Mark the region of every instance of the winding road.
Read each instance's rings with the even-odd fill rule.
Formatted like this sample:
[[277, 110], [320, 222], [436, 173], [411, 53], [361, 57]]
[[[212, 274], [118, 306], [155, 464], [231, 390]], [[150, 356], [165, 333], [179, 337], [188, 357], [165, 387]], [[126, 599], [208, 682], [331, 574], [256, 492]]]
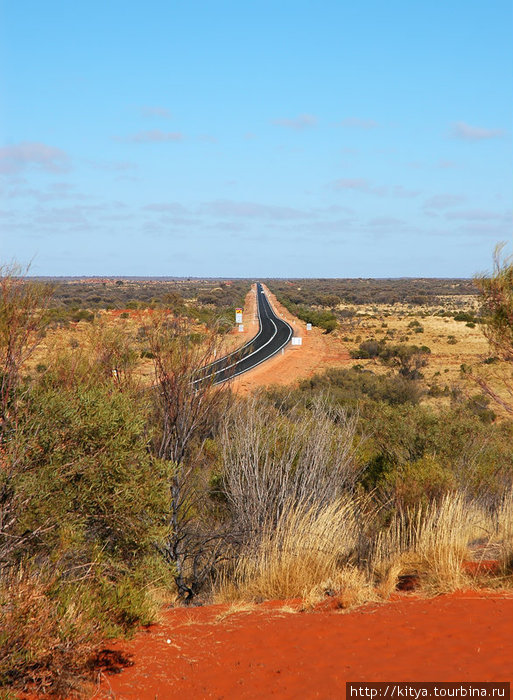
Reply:
[[293, 333], [292, 327], [286, 322], [275, 314], [265, 293], [261, 283], [257, 283], [256, 289], [257, 299], [257, 309], [260, 327], [257, 335], [240, 348], [208, 365], [198, 372], [198, 378], [192, 383], [196, 385], [203, 382], [216, 383], [224, 382], [252, 369], [276, 354], [287, 345], [291, 338]]

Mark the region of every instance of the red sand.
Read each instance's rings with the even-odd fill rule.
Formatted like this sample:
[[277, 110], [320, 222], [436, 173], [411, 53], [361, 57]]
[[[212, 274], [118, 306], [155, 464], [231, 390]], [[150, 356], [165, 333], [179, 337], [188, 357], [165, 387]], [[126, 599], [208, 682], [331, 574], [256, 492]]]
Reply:
[[103, 673], [101, 684], [93, 698], [125, 700], [198, 700], [204, 698], [230, 699], [275, 697], [282, 699], [345, 698], [345, 681], [511, 681], [513, 674], [513, 595], [478, 592], [443, 596], [429, 599], [398, 594], [393, 602], [366, 606], [350, 612], [288, 613], [264, 604], [248, 612], [241, 612], [216, 619], [227, 607], [220, 606], [166, 611], [162, 623], [141, 632], [130, 642], [117, 643], [110, 648], [133, 655], [134, 664], [117, 674]]

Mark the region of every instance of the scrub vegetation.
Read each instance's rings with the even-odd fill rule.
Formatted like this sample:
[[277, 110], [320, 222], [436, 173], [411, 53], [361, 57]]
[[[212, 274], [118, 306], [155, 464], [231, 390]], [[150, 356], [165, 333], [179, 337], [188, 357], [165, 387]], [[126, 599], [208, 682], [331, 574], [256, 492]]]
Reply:
[[[270, 387], [246, 397], [234, 395], [228, 385], [190, 387], [197, 370], [220, 353], [227, 323], [249, 289], [249, 282], [96, 280], [59, 284], [33, 280], [11, 265], [0, 272], [0, 692], [29, 691], [61, 697], [82, 693], [83, 681], [93, 680], [108, 638], [124, 636], [157, 619], [161, 606], [198, 601], [257, 602], [267, 598], [301, 598], [305, 609], [336, 595], [342, 608], [387, 597], [407, 578], [430, 594], [465, 587], [510, 587], [513, 581], [513, 421], [494, 412], [496, 393], [477, 375], [472, 396], [424, 382], [433, 351], [420, 341], [424, 320], [410, 321], [411, 339], [360, 339], [352, 344], [353, 367], [329, 369], [289, 388]], [[343, 299], [354, 305], [400, 298], [413, 305], [426, 297], [461, 324], [479, 322], [511, 378], [512, 338], [512, 262], [497, 258], [494, 273], [477, 279], [481, 302], [473, 311], [456, 302], [472, 292], [468, 280], [310, 280], [309, 293], [291, 295], [291, 282], [268, 282], [285, 303], [334, 317], [308, 316], [331, 333], [330, 321], [345, 322]], [[141, 363], [151, 368], [151, 380], [140, 372]], [[450, 288], [452, 302], [443, 306]]]

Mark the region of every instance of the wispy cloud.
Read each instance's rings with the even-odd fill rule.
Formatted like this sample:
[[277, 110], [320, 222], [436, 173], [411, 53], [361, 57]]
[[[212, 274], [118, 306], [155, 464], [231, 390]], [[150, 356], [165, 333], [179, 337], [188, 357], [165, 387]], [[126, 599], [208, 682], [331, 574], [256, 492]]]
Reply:
[[351, 118], [346, 118], [340, 121], [337, 125], [344, 127], [355, 128], [367, 130], [372, 129], [378, 127], [378, 122], [371, 119], [365, 119], [353, 117], [349, 117]]
[[446, 218], [453, 220], [478, 221], [492, 221], [513, 222], [513, 218], [512, 213], [496, 212], [478, 209], [470, 209], [466, 210], [452, 211], [446, 213]]
[[17, 144], [0, 148], [0, 172], [6, 174], [17, 174], [27, 168], [34, 167], [47, 172], [58, 173], [68, 170], [70, 166], [70, 160], [67, 153], [61, 149], [38, 142], [21, 142]]
[[389, 196], [403, 199], [414, 198], [421, 193], [416, 190], [410, 190], [401, 185], [385, 186], [374, 185], [365, 178], [341, 178], [332, 183], [332, 188], [338, 191], [351, 190], [371, 195], [382, 196]]
[[401, 185], [396, 185], [391, 188], [390, 194], [396, 197], [405, 199], [413, 198], [419, 195], [421, 191], [415, 190], [410, 190], [406, 188]]
[[387, 191], [386, 188], [372, 185], [368, 180], [360, 178], [343, 178], [336, 180], [333, 184], [333, 189], [341, 191], [346, 190], [350, 190], [381, 196], [385, 195]]
[[183, 214], [188, 213], [186, 208], [180, 203], [176, 202], [165, 202], [163, 203], [152, 203], [144, 206], [143, 208], [144, 210], [162, 213]]
[[438, 167], [442, 169], [448, 169], [452, 168], [457, 167], [457, 163], [455, 161], [447, 160], [443, 160], [443, 159], [438, 162]]
[[302, 219], [311, 216], [307, 212], [289, 207], [262, 204], [251, 202], [240, 202], [229, 200], [218, 200], [203, 204], [200, 208], [199, 213], [203, 214], [228, 217], [239, 217], [253, 219], [270, 219], [279, 220]]
[[152, 143], [175, 142], [182, 141], [184, 137], [182, 133], [178, 132], [166, 132], [156, 129], [154, 130], [142, 131], [128, 137], [126, 140], [135, 143]]
[[7, 192], [8, 199], [27, 198], [35, 200], [39, 202], [45, 202], [69, 200], [77, 200], [84, 201], [92, 198], [89, 196], [75, 191], [73, 184], [63, 182], [51, 183], [46, 190], [22, 186], [15, 187]]
[[506, 134], [505, 130], [496, 128], [488, 128], [472, 126], [464, 122], [458, 122], [453, 124], [451, 134], [453, 138], [473, 142], [497, 138], [501, 138]]
[[438, 210], [442, 210], [462, 204], [468, 199], [465, 196], [452, 194], [441, 194], [439, 195], [435, 195], [427, 199], [424, 204], [424, 209]]
[[293, 118], [288, 118], [276, 119], [272, 121], [274, 125], [296, 130], [302, 130], [316, 126], [318, 121], [316, 116], [309, 114], [302, 114], [297, 117]]
[[465, 235], [472, 235], [489, 238], [491, 241], [503, 239], [509, 235], [511, 230], [511, 223], [485, 221], [487, 222], [478, 222], [467, 222], [457, 227], [455, 231]]
[[382, 216], [380, 217], [375, 217], [369, 221], [369, 225], [373, 227], [388, 228], [396, 228], [401, 227], [405, 225], [405, 221], [399, 218]]
[[138, 168], [137, 164], [132, 162], [124, 161], [95, 161], [91, 160], [87, 161], [88, 165], [97, 170], [116, 172], [125, 172], [137, 170]]
[[202, 141], [208, 143], [217, 143], [218, 139], [214, 136], [210, 134], [201, 134], [199, 137], [200, 141]]
[[168, 119], [172, 117], [171, 112], [167, 108], [156, 106], [144, 106], [141, 108], [141, 112], [144, 117], [154, 117]]

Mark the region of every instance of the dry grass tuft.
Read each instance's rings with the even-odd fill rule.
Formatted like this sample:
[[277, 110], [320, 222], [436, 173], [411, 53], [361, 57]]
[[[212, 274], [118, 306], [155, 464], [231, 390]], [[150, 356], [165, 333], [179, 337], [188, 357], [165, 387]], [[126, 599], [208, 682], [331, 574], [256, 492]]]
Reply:
[[513, 487], [504, 497], [501, 505], [497, 513], [497, 537], [500, 543], [501, 549], [500, 562], [505, 572], [513, 579]]
[[254, 603], [236, 602], [230, 605], [227, 609], [219, 613], [215, 618], [215, 622], [220, 622], [234, 615], [249, 613], [254, 611], [256, 607]]
[[468, 501], [462, 493], [450, 493], [440, 500], [397, 515], [386, 532], [378, 534], [374, 551], [373, 566], [378, 579], [378, 589], [383, 596], [395, 588], [400, 575], [411, 574], [418, 575], [424, 586], [436, 593], [446, 592], [472, 586], [477, 580], [465, 572], [463, 563], [470, 558], [469, 544], [485, 534], [489, 537], [494, 527], [490, 515], [476, 504]]
[[2, 623], [0, 631], [0, 685], [37, 693], [50, 693], [55, 697], [65, 697], [78, 688], [77, 684], [90, 674], [89, 664], [99, 641], [97, 626], [85, 613], [72, 603], [65, 605], [52, 598], [51, 589], [55, 582], [45, 579], [41, 574], [30, 574], [21, 570], [6, 580], [0, 591], [0, 605], [2, 609]]
[[[346, 497], [324, 507], [287, 506], [275, 527], [268, 527], [256, 545], [242, 553], [235, 567], [224, 575], [218, 583], [216, 597], [217, 602], [237, 602], [267, 599], [302, 598], [302, 610], [311, 610], [332, 596], [334, 607], [349, 608], [372, 600], [387, 599], [405, 579], [412, 578], [410, 591], [420, 584], [425, 592], [435, 594], [466, 588], [509, 585], [513, 552], [513, 497], [508, 494], [497, 513], [491, 514], [474, 502], [469, 502], [462, 493], [450, 493], [440, 500], [395, 515], [386, 530], [372, 530], [376, 514], [362, 500]], [[477, 540], [483, 541], [483, 534], [487, 542], [492, 542], [504, 552], [501, 572], [466, 568], [463, 563], [472, 559], [470, 545]]]
[[286, 505], [276, 527], [267, 527], [256, 546], [242, 555], [233, 571], [222, 580], [218, 588], [216, 599], [223, 602], [243, 600], [306, 597], [313, 588], [321, 586], [327, 581], [337, 581], [340, 576], [342, 562], [348, 559], [357, 545], [360, 528], [358, 516], [359, 502], [348, 497], [322, 507]]
[[368, 602], [377, 600], [376, 593], [371, 581], [365, 572], [355, 566], [347, 565], [338, 571], [334, 577], [315, 585], [308, 589], [303, 597], [303, 610], [311, 610], [331, 598], [335, 604], [334, 608], [342, 610], [350, 609]]

